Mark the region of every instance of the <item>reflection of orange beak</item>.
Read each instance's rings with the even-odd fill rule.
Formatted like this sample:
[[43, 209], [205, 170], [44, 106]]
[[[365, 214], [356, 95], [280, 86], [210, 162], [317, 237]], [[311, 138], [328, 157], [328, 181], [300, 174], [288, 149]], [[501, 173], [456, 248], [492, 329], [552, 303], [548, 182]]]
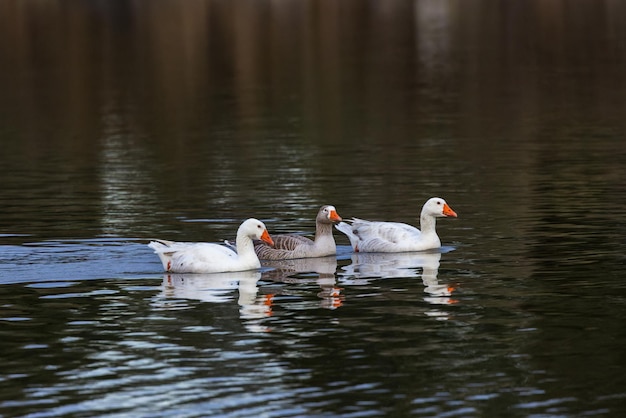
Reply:
[[273, 310], [272, 310], [274, 294], [269, 294], [265, 296], [263, 304], [267, 307], [267, 311], [265, 312], [265, 316], [269, 316], [268, 317], [273, 315]]
[[263, 234], [261, 236], [261, 240], [262, 240], [267, 243], [271, 246], [274, 246], [274, 243], [267, 230], [264, 230]]
[[443, 214], [444, 216], [457, 217], [457, 215], [455, 211], [453, 211], [447, 203], [445, 203], [443, 209]]
[[329, 219], [333, 221], [342, 221], [342, 219], [335, 210], [331, 210], [329, 215]]

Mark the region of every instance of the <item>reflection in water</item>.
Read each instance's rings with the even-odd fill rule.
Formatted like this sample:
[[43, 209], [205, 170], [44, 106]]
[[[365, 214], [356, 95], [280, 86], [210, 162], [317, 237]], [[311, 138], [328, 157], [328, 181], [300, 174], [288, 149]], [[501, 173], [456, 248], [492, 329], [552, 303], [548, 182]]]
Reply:
[[425, 77], [431, 78], [449, 76], [450, 67], [445, 64], [450, 58], [452, 41], [450, 27], [453, 24], [452, 19], [454, 15], [452, 10], [452, 3], [439, 0], [422, 0], [415, 3], [416, 39], [415, 38], [416, 53], [422, 66], [426, 73]]
[[[425, 302], [435, 305], [446, 305], [458, 302], [450, 297], [455, 288], [446, 284], [440, 284], [437, 277], [441, 256], [441, 252], [406, 252], [404, 253], [353, 253], [351, 264], [341, 268], [342, 281], [354, 283], [365, 283], [374, 278], [398, 278], [421, 277], [425, 287], [424, 291], [428, 296], [424, 297]], [[433, 316], [441, 316], [445, 318], [445, 314], [436, 311], [426, 313]]]
[[[256, 320], [265, 318], [272, 315], [272, 304], [271, 295], [257, 297], [258, 289], [257, 283], [261, 277], [261, 273], [255, 270], [239, 272], [203, 274], [164, 274], [162, 296], [168, 299], [178, 298], [200, 300], [205, 302], [220, 303], [227, 303], [234, 299], [233, 292], [238, 289], [239, 294], [238, 301], [240, 318], [246, 321], [245, 325], [249, 331], [266, 331]], [[167, 305], [171, 308], [181, 308], [177, 305]]]
[[121, 115], [116, 114], [113, 109], [107, 114], [103, 115], [103, 136], [101, 140], [100, 166], [101, 210], [101, 221], [103, 233], [107, 235], [119, 235], [139, 217], [144, 216], [141, 206], [147, 202], [153, 201], [150, 195], [154, 189], [146, 183], [146, 175], [141, 162], [143, 149], [135, 143], [133, 135], [128, 132]]
[[283, 260], [268, 260], [262, 262], [263, 266], [273, 268], [263, 274], [263, 278], [268, 280], [285, 283], [307, 283], [314, 282], [320, 286], [321, 290], [317, 295], [321, 299], [320, 306], [329, 309], [336, 309], [342, 305], [344, 297], [341, 293], [341, 289], [336, 284], [336, 280], [335, 273], [337, 269], [337, 260], [335, 255], [326, 257]]
[[[626, 130], [626, 2], [617, 0], [586, 2], [531, 0], [525, 2], [432, 0], [382, 2], [192, 1], [73, 2], [0, 0], [0, 234], [4, 234], [0, 248], [2, 317], [0, 324], [0, 409], [14, 416], [93, 415], [139, 416], [260, 415], [338, 416], [377, 415], [493, 416], [495, 411], [537, 416], [624, 415], [624, 326], [617, 320], [625, 312], [624, 241]], [[429, 254], [360, 255], [339, 257], [340, 276], [317, 272], [311, 266], [263, 272], [260, 279], [278, 277], [267, 286], [276, 296], [270, 312], [254, 279], [173, 281], [160, 288], [162, 275], [146, 246], [127, 243], [158, 235], [185, 241], [217, 241], [230, 237], [239, 220], [254, 216], [272, 221], [280, 233], [309, 229], [311, 207], [330, 201], [349, 214], [414, 223], [415, 207], [434, 194], [449, 196], [468, 218], [444, 225], [446, 242], [462, 244], [462, 250], [446, 256], [445, 269], [425, 262]], [[448, 288], [437, 282], [462, 284], [464, 301], [452, 306]], [[349, 302], [334, 310], [319, 308], [335, 306], [337, 286]], [[272, 333], [241, 333], [257, 325], [272, 327]], [[90, 241], [103, 235], [116, 240], [114, 245]]]

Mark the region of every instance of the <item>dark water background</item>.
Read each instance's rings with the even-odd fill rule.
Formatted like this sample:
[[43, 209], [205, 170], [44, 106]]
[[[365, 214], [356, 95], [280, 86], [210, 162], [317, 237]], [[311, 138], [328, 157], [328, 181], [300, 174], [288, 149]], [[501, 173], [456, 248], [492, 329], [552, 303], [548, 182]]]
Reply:
[[[407, 416], [624, 416], [626, 412], [626, 137], [626, 3], [619, 1], [267, 1], [2, 1], [0, 5], [0, 411], [2, 417]], [[242, 219], [253, 216], [265, 221], [271, 233], [311, 233], [318, 206], [333, 203], [341, 215], [416, 223], [420, 207], [431, 195], [444, 197], [460, 217], [438, 222], [443, 251], [424, 254], [354, 255], [338, 232], [339, 256], [266, 267], [260, 272], [213, 276], [163, 275], [158, 258], [144, 245], [150, 237], [213, 242], [232, 237]]]

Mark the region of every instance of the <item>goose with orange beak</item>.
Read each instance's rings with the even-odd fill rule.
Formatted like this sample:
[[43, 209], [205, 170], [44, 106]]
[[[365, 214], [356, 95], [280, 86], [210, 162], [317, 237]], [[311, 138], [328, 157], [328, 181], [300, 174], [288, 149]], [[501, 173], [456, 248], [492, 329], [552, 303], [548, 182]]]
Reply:
[[243, 271], [261, 268], [260, 262], [254, 250], [253, 240], [261, 240], [272, 246], [273, 241], [263, 223], [257, 219], [251, 218], [243, 222], [238, 229], [236, 241], [236, 251], [226, 246], [213, 243], [193, 243], [175, 242], [163, 240], [154, 240], [148, 244], [159, 257], [166, 272], [177, 273], [210, 273]]
[[325, 205], [320, 208], [316, 217], [316, 230], [314, 240], [308, 238], [301, 235], [288, 234], [282, 235], [277, 235], [273, 237], [274, 243], [273, 247], [262, 241], [255, 241], [255, 251], [259, 258], [263, 260], [280, 260], [304, 258], [322, 257], [336, 254], [336, 244], [332, 232], [333, 223], [343, 220], [338, 214], [334, 206], [330, 205]]
[[354, 218], [349, 223], [341, 222], [335, 227], [347, 236], [355, 252], [382, 252], [386, 253], [395, 252], [420, 251], [441, 247], [441, 242], [436, 232], [436, 219], [442, 217], [457, 217], [456, 213], [442, 198], [434, 197], [425, 202], [421, 212], [420, 221], [421, 230], [405, 223], [370, 221]]

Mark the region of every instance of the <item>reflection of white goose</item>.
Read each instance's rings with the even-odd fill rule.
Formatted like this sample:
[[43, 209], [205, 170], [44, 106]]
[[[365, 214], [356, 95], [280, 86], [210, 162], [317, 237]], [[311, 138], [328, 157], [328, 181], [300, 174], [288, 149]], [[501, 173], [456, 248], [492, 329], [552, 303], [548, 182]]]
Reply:
[[263, 279], [287, 283], [309, 283], [313, 281], [319, 285], [322, 290], [317, 294], [322, 300], [322, 306], [326, 308], [333, 309], [341, 306], [343, 298], [341, 294], [341, 289], [336, 286], [336, 279], [335, 275], [337, 268], [337, 260], [335, 256], [327, 256], [329, 257], [308, 258], [284, 260], [268, 260], [262, 262], [263, 267], [269, 267], [272, 269], [263, 273]]
[[[437, 276], [441, 257], [441, 252], [408, 252], [406, 253], [353, 253], [352, 258], [352, 264], [342, 267], [343, 272], [339, 274], [348, 281], [355, 279], [359, 280], [376, 278], [421, 277], [425, 287], [424, 291], [431, 296], [425, 299], [430, 303], [450, 303], [449, 297], [454, 289], [447, 285], [439, 284]], [[442, 298], [441, 301], [435, 298]]]
[[238, 301], [242, 318], [258, 318], [271, 315], [271, 303], [257, 297], [258, 288], [257, 283], [261, 276], [260, 271], [244, 271], [238, 272], [203, 274], [166, 274], [163, 279], [163, 295], [168, 298], [177, 298], [198, 300], [216, 303], [224, 303], [234, 299], [234, 291], [238, 289], [239, 294]]
[[370, 278], [419, 277], [419, 272], [417, 268], [438, 269], [441, 253], [437, 252], [407, 252], [403, 253], [353, 253], [351, 257], [353, 263], [341, 268], [345, 271], [341, 275], [349, 275], [359, 279]]

